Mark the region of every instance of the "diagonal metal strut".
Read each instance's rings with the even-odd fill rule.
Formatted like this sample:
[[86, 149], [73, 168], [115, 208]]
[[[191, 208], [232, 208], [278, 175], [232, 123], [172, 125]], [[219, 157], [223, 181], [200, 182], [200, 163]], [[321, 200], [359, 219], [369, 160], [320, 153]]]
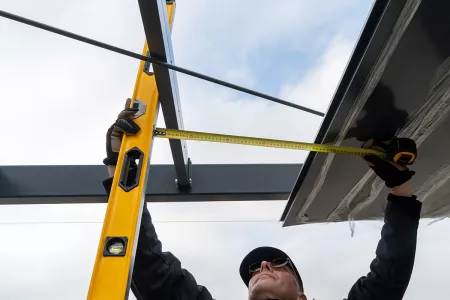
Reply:
[[57, 28], [32, 20], [19, 16], [0, 10], [0, 16], [22, 23], [61, 35], [108, 50], [127, 56], [152, 63], [156, 65], [160, 66], [201, 79], [236, 90], [255, 96], [262, 98], [287, 106], [294, 108], [322, 117], [326, 114], [291, 102], [290, 102], [262, 93], [240, 86], [212, 77], [174, 65], [152, 57], [148, 57], [123, 49], [98, 41], [85, 37]]

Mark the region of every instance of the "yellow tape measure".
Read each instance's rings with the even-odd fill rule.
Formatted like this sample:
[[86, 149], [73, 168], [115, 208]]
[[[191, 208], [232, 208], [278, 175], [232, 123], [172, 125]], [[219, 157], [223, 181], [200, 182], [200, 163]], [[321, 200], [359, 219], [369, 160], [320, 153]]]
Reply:
[[371, 149], [356, 148], [328, 145], [318, 144], [299, 142], [261, 138], [238, 136], [189, 131], [160, 128], [155, 128], [155, 136], [161, 138], [185, 140], [203, 141], [221, 143], [238, 144], [263, 147], [280, 148], [286, 149], [310, 151], [328, 153], [343, 154], [363, 156], [373, 154], [385, 159], [388, 157], [386, 153]]

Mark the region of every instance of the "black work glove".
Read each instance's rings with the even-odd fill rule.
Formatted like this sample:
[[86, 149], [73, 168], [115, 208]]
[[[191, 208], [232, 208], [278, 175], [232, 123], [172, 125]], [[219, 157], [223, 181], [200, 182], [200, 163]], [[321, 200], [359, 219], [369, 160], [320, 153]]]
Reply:
[[392, 188], [399, 186], [408, 181], [412, 178], [415, 173], [407, 168], [401, 170], [393, 164], [380, 158], [380, 157], [373, 155], [368, 155], [363, 158], [370, 163], [371, 167], [374, 171], [385, 183], [387, 187]]
[[[415, 172], [410, 170], [405, 166], [392, 162], [387, 161], [375, 155], [368, 155], [363, 157], [369, 164], [372, 169], [385, 183], [387, 187], [392, 188], [402, 185], [408, 181], [414, 176]], [[370, 140], [363, 145], [363, 148], [370, 148], [378, 150], [382, 150], [383, 148], [373, 147], [373, 140]]]
[[109, 128], [107, 132], [106, 143], [106, 149], [107, 157], [103, 161], [104, 164], [108, 166], [115, 166], [117, 163], [118, 157], [123, 136], [124, 132], [128, 135], [135, 135], [140, 131], [140, 127], [132, 120], [132, 116], [138, 112], [138, 108], [130, 108], [131, 99], [128, 98], [126, 102], [125, 109], [120, 112], [117, 119], [113, 125]]

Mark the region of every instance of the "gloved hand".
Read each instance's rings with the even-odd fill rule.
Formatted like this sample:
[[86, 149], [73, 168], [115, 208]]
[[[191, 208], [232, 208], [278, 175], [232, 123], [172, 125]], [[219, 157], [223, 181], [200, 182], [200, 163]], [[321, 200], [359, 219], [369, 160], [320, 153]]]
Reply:
[[[377, 156], [373, 155], [368, 155], [364, 157], [376, 174], [385, 182], [386, 186], [392, 189], [395, 194], [399, 193], [403, 196], [411, 196], [412, 194], [411, 189], [409, 184], [409, 180], [414, 176], [415, 172], [410, 170], [405, 166], [392, 162], [384, 160]], [[373, 145], [373, 140], [370, 140], [363, 144], [363, 148], [370, 148], [383, 151], [382, 146], [381, 148]]]
[[128, 98], [125, 105], [125, 109], [120, 112], [116, 121], [111, 126], [107, 131], [106, 144], [106, 149], [107, 157], [103, 161], [104, 164], [108, 166], [108, 171], [111, 177], [114, 175], [115, 167], [117, 163], [118, 157], [123, 136], [124, 133], [130, 135], [135, 135], [140, 131], [140, 127], [132, 120], [132, 116], [138, 112], [138, 108], [130, 108], [131, 99]]

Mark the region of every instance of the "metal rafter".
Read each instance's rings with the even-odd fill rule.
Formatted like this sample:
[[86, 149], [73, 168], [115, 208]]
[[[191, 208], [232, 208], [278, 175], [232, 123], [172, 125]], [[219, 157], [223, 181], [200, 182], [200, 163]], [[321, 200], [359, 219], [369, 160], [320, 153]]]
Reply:
[[[247, 201], [270, 200], [286, 200], [293, 186], [301, 168], [301, 164], [250, 164], [222, 165], [211, 164], [213, 165], [195, 165], [193, 175], [196, 179], [190, 191], [180, 191], [173, 182], [175, 171], [172, 165], [152, 165], [149, 175], [151, 179], [148, 183], [146, 191], [146, 201], [151, 202], [219, 201]], [[107, 197], [101, 182], [108, 177], [106, 167], [86, 165], [83, 166], [0, 166], [0, 205], [17, 204], [52, 204], [75, 203], [107, 203]]]
[[64, 36], [111, 51], [130, 57], [145, 61], [157, 65], [194, 77], [220, 85], [258, 97], [277, 103], [303, 111], [322, 117], [326, 115], [321, 112], [290, 102], [240, 86], [212, 77], [190, 70], [166, 62], [153, 57], [149, 57], [120, 48], [95, 40], [82, 36], [57, 28], [19, 16], [0, 10], [0, 16], [41, 29]]

